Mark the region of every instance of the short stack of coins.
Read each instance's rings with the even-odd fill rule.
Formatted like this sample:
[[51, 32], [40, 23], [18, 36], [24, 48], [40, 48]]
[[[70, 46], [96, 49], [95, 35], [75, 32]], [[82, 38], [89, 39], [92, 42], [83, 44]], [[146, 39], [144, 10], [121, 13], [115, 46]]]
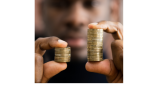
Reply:
[[88, 61], [102, 61], [103, 59], [103, 29], [88, 29], [88, 33], [87, 44], [87, 50], [88, 48], [87, 53], [88, 53], [87, 57]]
[[55, 56], [54, 60], [57, 62], [70, 62], [71, 52], [70, 47], [65, 47], [67, 48], [55, 48]]

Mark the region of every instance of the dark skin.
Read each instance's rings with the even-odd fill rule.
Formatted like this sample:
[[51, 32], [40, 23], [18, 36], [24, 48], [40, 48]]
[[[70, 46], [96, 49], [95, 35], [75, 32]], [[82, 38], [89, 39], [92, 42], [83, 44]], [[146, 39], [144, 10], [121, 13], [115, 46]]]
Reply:
[[[123, 29], [121, 24], [116, 22], [103, 21], [99, 22], [96, 24], [92, 24], [92, 22], [98, 22], [96, 21], [99, 20], [105, 19], [106, 12], [102, 9], [106, 6], [104, 5], [103, 7], [103, 4], [98, 7], [93, 7], [88, 10], [83, 8], [82, 7], [83, 1], [85, 2], [86, 0], [79, 0], [81, 1], [76, 1], [69, 7], [71, 8], [67, 8], [68, 12], [70, 12], [70, 15], [67, 15], [69, 13], [64, 13], [67, 12], [65, 8], [64, 12], [62, 8], [57, 9], [57, 7], [51, 8], [48, 4], [44, 5], [43, 9], [45, 10], [43, 14], [43, 18], [47, 28], [46, 29], [47, 31], [46, 36], [51, 36], [53, 37], [40, 38], [35, 41], [35, 82], [39, 83], [41, 82], [43, 83], [48, 82], [49, 79], [60, 72], [66, 69], [68, 64], [64, 63], [58, 63], [53, 61], [49, 61], [49, 62], [43, 64], [43, 56], [46, 50], [56, 47], [68, 47], [66, 46], [70, 44], [72, 52], [74, 52], [74, 54], [72, 54], [73, 58], [77, 59], [78, 60], [81, 56], [80, 61], [82, 58], [86, 58], [87, 54], [87, 47], [86, 49], [87, 44], [80, 44], [84, 42], [75, 44], [70, 42], [73, 38], [75, 42], [86, 41], [87, 30], [87, 26], [89, 28], [102, 28], [105, 32], [110, 33], [111, 33], [115, 40], [111, 45], [113, 60], [106, 59], [106, 60], [99, 62], [87, 62], [86, 65], [86, 70], [90, 72], [94, 72], [106, 75], [107, 81], [109, 82], [118, 83], [122, 83], [123, 81], [123, 35], [122, 33]], [[51, 1], [55, 1], [53, 0], [46, 0], [46, 3]], [[59, 42], [60, 38], [66, 41], [63, 41], [65, 42], [60, 41]], [[66, 16], [67, 17], [63, 17], [64, 14], [66, 14]], [[84, 16], [83, 18], [82, 16], [82, 11]], [[74, 33], [75, 36], [71, 36], [74, 35], [70, 33]], [[92, 1], [94, 0], [90, 0], [88, 1]], [[59, 23], [57, 22], [61, 22], [61, 24]], [[101, 3], [103, 3], [103, 0], [102, 1]], [[72, 17], [69, 16], [72, 15]], [[98, 19], [96, 20], [94, 18]], [[73, 0], [68, 0], [71, 1]], [[56, 13], [54, 12], [57, 11]], [[79, 16], [81, 17], [76, 17]], [[62, 20], [60, 19], [63, 18]], [[70, 40], [67, 39], [69, 38]]]

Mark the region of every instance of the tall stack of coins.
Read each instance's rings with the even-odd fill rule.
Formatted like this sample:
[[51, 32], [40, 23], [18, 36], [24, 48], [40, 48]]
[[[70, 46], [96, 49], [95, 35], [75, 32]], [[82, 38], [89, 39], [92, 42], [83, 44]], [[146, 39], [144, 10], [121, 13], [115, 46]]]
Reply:
[[55, 48], [55, 58], [54, 58], [56, 62], [70, 62], [71, 52], [70, 47], [65, 47], [67, 48]]
[[87, 54], [88, 58], [87, 56], [88, 61], [102, 61], [103, 59], [103, 29], [88, 29], [88, 38], [87, 45], [88, 43], [87, 47], [88, 51], [88, 56]]

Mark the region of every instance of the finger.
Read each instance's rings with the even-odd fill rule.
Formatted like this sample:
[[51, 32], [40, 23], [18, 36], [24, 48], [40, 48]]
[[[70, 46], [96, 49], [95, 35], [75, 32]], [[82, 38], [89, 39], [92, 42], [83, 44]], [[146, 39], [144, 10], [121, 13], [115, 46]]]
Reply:
[[123, 72], [123, 40], [115, 40], [111, 45], [112, 53], [113, 57], [113, 61], [117, 69]]
[[103, 29], [105, 32], [110, 33], [113, 35], [114, 39], [123, 39], [123, 27], [121, 23], [117, 22], [106, 21], [102, 21], [97, 23], [92, 23], [87, 26], [91, 29]]
[[51, 49], [55, 47], [67, 47], [67, 42], [64, 41], [59, 39], [60, 38], [54, 37], [47, 37], [45, 38], [38, 38], [35, 42], [35, 53], [40, 53], [38, 54], [43, 55], [44, 54], [46, 50]]
[[43, 57], [40, 55], [36, 53], [35, 54], [35, 83], [40, 83], [42, 78], [43, 72]]
[[42, 80], [41, 82], [44, 83], [48, 82], [49, 79], [60, 72], [66, 69], [67, 68], [67, 64], [65, 63], [58, 63], [54, 61], [50, 61], [46, 63], [45, 63], [43, 67], [45, 68], [43, 68], [44, 70]]
[[93, 72], [106, 75], [108, 79], [109, 82], [113, 81], [116, 77], [118, 72], [113, 63], [113, 60], [106, 59], [100, 62], [87, 62], [85, 66], [86, 70], [90, 72]]

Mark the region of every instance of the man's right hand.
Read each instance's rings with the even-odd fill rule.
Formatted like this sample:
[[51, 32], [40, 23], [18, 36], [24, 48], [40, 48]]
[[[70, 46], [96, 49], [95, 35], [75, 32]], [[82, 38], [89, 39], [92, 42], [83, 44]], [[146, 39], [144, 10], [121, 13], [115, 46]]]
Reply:
[[49, 79], [60, 72], [66, 69], [67, 68], [67, 64], [65, 63], [58, 63], [54, 61], [50, 61], [44, 64], [43, 63], [43, 56], [46, 51], [46, 50], [51, 49], [55, 47], [67, 47], [67, 42], [63, 41], [56, 37], [48, 37], [44, 38], [38, 38], [35, 42], [35, 83], [44, 83], [48, 82]]

